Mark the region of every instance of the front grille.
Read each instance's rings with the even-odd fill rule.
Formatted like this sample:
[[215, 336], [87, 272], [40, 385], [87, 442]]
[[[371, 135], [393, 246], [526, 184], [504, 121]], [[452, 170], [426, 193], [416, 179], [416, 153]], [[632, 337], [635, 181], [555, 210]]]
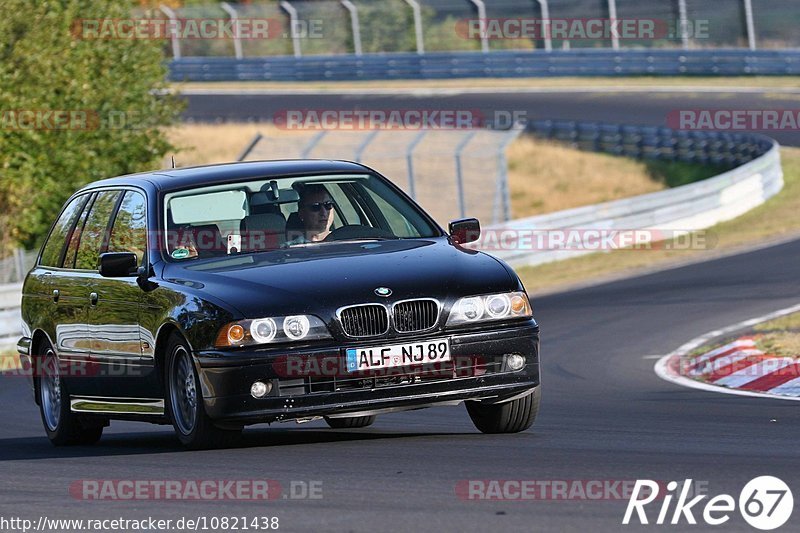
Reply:
[[344, 331], [348, 336], [355, 337], [368, 337], [382, 335], [388, 331], [388, 314], [386, 309], [383, 305], [377, 304], [369, 304], [345, 308], [341, 311], [339, 316], [342, 327]]
[[396, 331], [401, 332], [414, 332], [427, 330], [433, 328], [438, 320], [439, 308], [438, 304], [435, 300], [427, 299], [420, 299], [401, 302], [395, 304], [393, 320]]

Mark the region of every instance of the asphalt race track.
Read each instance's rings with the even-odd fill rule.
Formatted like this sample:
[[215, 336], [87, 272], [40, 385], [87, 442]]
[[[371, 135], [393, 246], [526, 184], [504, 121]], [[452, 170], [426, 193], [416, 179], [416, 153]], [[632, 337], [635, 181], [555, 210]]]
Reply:
[[[462, 407], [439, 408], [380, 417], [374, 427], [362, 430], [329, 430], [320, 423], [249, 428], [241, 449], [184, 453], [169, 428], [114, 422], [97, 446], [55, 449], [48, 443], [23, 377], [0, 377], [1, 426], [6, 430], [0, 438], [0, 497], [4, 516], [67, 518], [135, 518], [149, 515], [173, 520], [185, 516], [279, 516], [282, 531], [604, 531], [637, 530], [642, 526], [621, 527], [626, 501], [493, 502], [460, 500], [454, 491], [459, 480], [480, 479], [594, 480], [699, 480], [707, 483], [708, 493], [737, 495], [746, 482], [759, 475], [776, 475], [800, 491], [800, 455], [797, 451], [799, 412], [795, 402], [738, 397], [683, 388], [660, 380], [653, 372], [654, 356], [667, 353], [691, 338], [717, 328], [799, 302], [798, 266], [800, 262], [800, 239], [769, 248], [576, 291], [534, 299], [535, 313], [542, 326], [544, 392], [541, 415], [532, 429], [517, 435], [487, 436], [476, 433]], [[69, 484], [82, 479], [265, 479], [279, 480], [285, 488], [293, 480], [322, 482], [322, 499], [248, 502], [81, 501], [70, 496]], [[718, 531], [753, 531], [736, 512]], [[671, 531], [704, 530], [683, 524], [663, 527]]]
[[[276, 114], [288, 110], [311, 110], [415, 109], [480, 110], [484, 117], [494, 117], [496, 111], [515, 113], [530, 120], [549, 119], [600, 121], [615, 123], [665, 126], [668, 112], [689, 109], [713, 110], [756, 109], [766, 110], [797, 109], [799, 92], [707, 92], [649, 92], [645, 89], [640, 92], [545, 91], [496, 93], [489, 90], [485, 92], [461, 92], [457, 90], [408, 92], [395, 95], [367, 91], [363, 93], [351, 92], [321, 94], [266, 92], [258, 94], [210, 93], [192, 92], [186, 96], [188, 103], [183, 118], [204, 122], [222, 120], [235, 121], [271, 121]], [[772, 131], [767, 133], [782, 144], [800, 147], [800, 130], [788, 131]]]

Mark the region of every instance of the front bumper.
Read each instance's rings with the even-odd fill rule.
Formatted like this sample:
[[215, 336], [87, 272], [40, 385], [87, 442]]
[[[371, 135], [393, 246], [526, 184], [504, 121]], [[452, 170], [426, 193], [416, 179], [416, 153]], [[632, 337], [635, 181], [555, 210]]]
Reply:
[[[21, 337], [18, 341], [16, 346], [20, 362], [20, 367], [24, 370], [30, 369], [33, 367], [31, 350], [32, 344], [32, 339], [29, 337]], [[28, 373], [29, 380], [28, 378], [29, 385], [32, 391], [34, 390], [33, 372]]]
[[[531, 320], [517, 325], [459, 333], [433, 333], [408, 340], [419, 341], [448, 336], [453, 363], [435, 368], [393, 369], [383, 374], [360, 374], [355, 376], [344, 371], [344, 346], [276, 352], [200, 352], [195, 354], [204, 394], [206, 412], [212, 419], [242, 425], [283, 420], [419, 408], [438, 404], [480, 399], [499, 402], [517, 397], [531, 391], [540, 384], [539, 361], [539, 328], [535, 321]], [[267, 397], [256, 399], [249, 394], [253, 381], [269, 382], [273, 388]], [[505, 368], [505, 357], [511, 353], [523, 355], [527, 363], [521, 370], [511, 371]], [[361, 342], [359, 346], [377, 346], [388, 343], [384, 341]], [[292, 364], [292, 357], [296, 357], [300, 364]]]

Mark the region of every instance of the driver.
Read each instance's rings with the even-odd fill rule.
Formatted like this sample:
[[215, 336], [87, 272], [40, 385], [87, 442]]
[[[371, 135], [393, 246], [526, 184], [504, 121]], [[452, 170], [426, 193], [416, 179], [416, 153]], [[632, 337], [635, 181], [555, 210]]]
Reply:
[[300, 232], [290, 232], [288, 245], [322, 241], [330, 234], [335, 214], [335, 209], [333, 201], [326, 188], [320, 184], [310, 184], [303, 187], [299, 192], [298, 215], [303, 227]]

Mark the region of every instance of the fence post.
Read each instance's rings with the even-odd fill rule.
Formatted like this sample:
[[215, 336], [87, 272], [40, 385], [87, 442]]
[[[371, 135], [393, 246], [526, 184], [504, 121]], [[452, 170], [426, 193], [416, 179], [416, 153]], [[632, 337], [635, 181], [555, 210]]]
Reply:
[[421, 10], [420, 6], [417, 0], [404, 0], [412, 9], [414, 18], [417, 53], [421, 55], [424, 54], [424, 43]]
[[298, 14], [296, 9], [286, 0], [282, 0], [279, 5], [283, 9], [289, 14], [291, 28], [290, 29], [293, 46], [293, 52], [295, 57], [302, 57], [302, 52], [300, 38], [298, 32]]
[[173, 59], [181, 59], [181, 52], [180, 43], [178, 38], [177, 25], [177, 17], [175, 13], [171, 8], [161, 5], [163, 6], [159, 6], [160, 11], [164, 13], [168, 18], [173, 26], [170, 32], [171, 36], [171, 43], [173, 55]]
[[234, 33], [233, 38], [234, 50], [236, 59], [242, 59], [243, 55], [240, 32], [241, 33], [238, 14], [234, 8], [227, 2], [221, 2], [220, 7], [230, 16], [233, 26]]
[[611, 37], [612, 49], [619, 50], [620, 46], [619, 36], [613, 24], [617, 17], [617, 11], [616, 0], [608, 0], [608, 4], [609, 18], [612, 25]]
[[16, 274], [16, 281], [19, 282], [23, 281], [25, 276], [25, 267], [24, 262], [25, 254], [23, 249], [19, 248], [14, 248], [14, 259]]
[[422, 129], [412, 140], [408, 146], [406, 151], [407, 173], [408, 177], [409, 193], [412, 199], [416, 200], [415, 181], [413, 159], [413, 153], [417, 146], [423, 139], [427, 133], [427, 130]]
[[544, 45], [547, 52], [552, 51], [552, 38], [550, 17], [548, 0], [537, 0], [540, 6], [543, 23], [541, 26], [544, 33]]
[[362, 47], [360, 31], [360, 25], [357, 7], [349, 0], [341, 0], [341, 4], [347, 9], [350, 14], [355, 56], [362, 56]]
[[315, 135], [302, 151], [301, 155], [303, 159], [309, 158], [310, 154], [314, 149], [322, 140], [328, 132], [328, 130], [322, 130]]
[[483, 0], [470, 0], [477, 8], [478, 12], [479, 24], [481, 35], [481, 48], [483, 53], [489, 52], [489, 47], [487, 31], [486, 9]]
[[248, 157], [250, 153], [263, 137], [261, 133], [257, 133], [254, 137], [237, 158], [237, 161], [244, 161]]
[[744, 7], [746, 20], [747, 34], [749, 49], [753, 51], [757, 50], [757, 44], [754, 23], [754, 17], [752, 4], [752, 0], [744, 0]]
[[522, 133], [525, 128], [525, 124], [519, 123], [513, 125], [500, 145], [497, 155], [497, 167], [498, 173], [497, 192], [493, 212], [493, 224], [497, 224], [500, 220], [499, 206], [502, 206], [502, 222], [508, 222], [511, 218], [511, 192], [508, 188], [508, 162], [506, 159], [506, 151], [511, 143]]
[[376, 128], [372, 130], [360, 144], [357, 149], [355, 154], [356, 162], [361, 163], [364, 151], [366, 150], [368, 146], [375, 138], [378, 134], [380, 130]]
[[458, 194], [458, 201], [460, 217], [465, 218], [465, 199], [463, 187], [463, 174], [461, 157], [463, 151], [468, 144], [477, 133], [478, 130], [474, 130], [469, 133], [460, 141], [455, 150], [456, 175]]
[[679, 30], [682, 42], [683, 49], [688, 50], [689, 46], [688, 20], [687, 15], [687, 7], [686, 0], [679, 0], [678, 4], [679, 6]]

